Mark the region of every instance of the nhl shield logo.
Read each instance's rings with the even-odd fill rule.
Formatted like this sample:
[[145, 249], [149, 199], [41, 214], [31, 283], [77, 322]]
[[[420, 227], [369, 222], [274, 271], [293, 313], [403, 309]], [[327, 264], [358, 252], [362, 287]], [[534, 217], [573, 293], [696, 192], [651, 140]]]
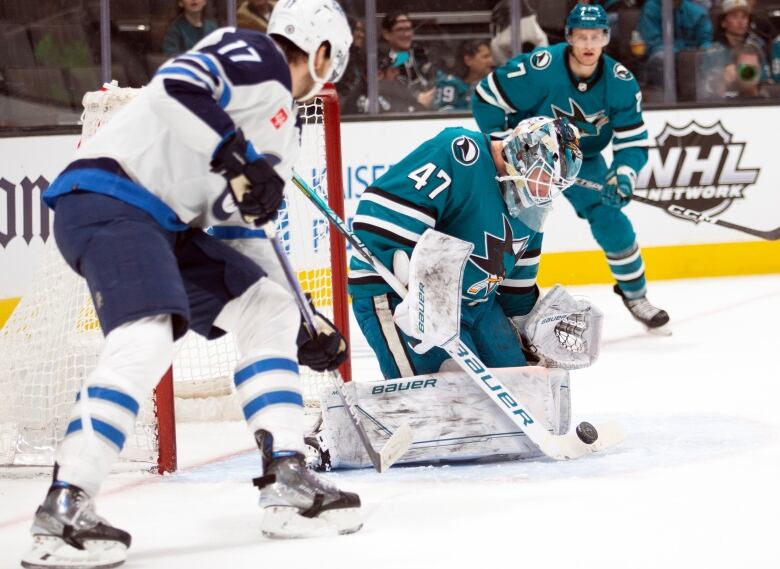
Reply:
[[731, 206], [735, 199], [744, 199], [745, 190], [756, 182], [761, 169], [743, 167], [741, 163], [746, 143], [734, 141], [732, 135], [720, 121], [708, 126], [692, 122], [680, 128], [667, 123], [656, 139], [656, 146], [649, 148], [648, 162], [637, 179], [637, 192], [664, 207], [670, 215], [684, 217], [683, 212], [687, 209], [695, 210], [711, 217], [722, 213]]
[[453, 155], [459, 163], [465, 166], [469, 166], [475, 163], [479, 157], [479, 148], [475, 141], [469, 137], [465, 136], [461, 136], [453, 140], [451, 147]]
[[542, 50], [533, 54], [530, 59], [531, 66], [535, 69], [542, 70], [546, 68], [550, 65], [552, 61], [552, 57], [550, 52], [546, 50]]

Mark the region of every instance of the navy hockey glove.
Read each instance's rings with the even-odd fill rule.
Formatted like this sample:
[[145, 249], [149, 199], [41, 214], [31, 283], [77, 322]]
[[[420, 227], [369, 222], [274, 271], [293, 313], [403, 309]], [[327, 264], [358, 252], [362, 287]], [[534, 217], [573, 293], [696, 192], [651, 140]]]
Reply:
[[637, 174], [630, 166], [620, 166], [615, 169], [614, 167], [609, 170], [605, 178], [606, 181], [602, 191], [601, 199], [603, 204], [613, 207], [621, 208], [628, 204], [632, 196], [636, 181]]
[[239, 129], [219, 146], [210, 165], [212, 170], [224, 176], [227, 180], [237, 206], [244, 220], [259, 227], [274, 218], [283, 199], [284, 182], [269, 163], [246, 142], [243, 132]]
[[301, 365], [307, 366], [316, 371], [335, 370], [346, 360], [348, 353], [348, 346], [346, 341], [334, 324], [322, 315], [315, 312], [314, 323], [316, 327], [315, 336], [312, 338], [304, 320], [302, 323], [298, 335], [298, 360]]

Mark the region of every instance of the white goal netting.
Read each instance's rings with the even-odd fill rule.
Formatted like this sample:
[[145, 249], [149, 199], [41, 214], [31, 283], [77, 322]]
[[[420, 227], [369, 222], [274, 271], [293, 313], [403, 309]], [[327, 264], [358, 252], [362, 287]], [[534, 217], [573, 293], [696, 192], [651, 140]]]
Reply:
[[[103, 338], [85, 281], [67, 267], [51, 237], [31, 286], [0, 333], [0, 465], [49, 465], [53, 463], [54, 449], [63, 436], [75, 395], [95, 365], [103, 343]], [[190, 332], [179, 344], [173, 368], [177, 420], [203, 421], [243, 419], [232, 395], [232, 374], [238, 357], [230, 335], [209, 343]], [[334, 300], [334, 287], [344, 289], [346, 277], [339, 263], [333, 263], [329, 227], [324, 218], [304, 196], [290, 185], [277, 224], [279, 235], [305, 290], [311, 293], [319, 310], [334, 319], [343, 330], [345, 325], [333, 309], [344, 311], [339, 294]], [[304, 124], [301, 154], [295, 170], [327, 198], [325, 127], [338, 130], [338, 117], [325, 117], [323, 98], [318, 98], [300, 109]], [[161, 447], [159, 424], [173, 421], [172, 412], [161, 406], [158, 410], [153, 396], [142, 405], [134, 436], [129, 438], [122, 456], [128, 460], [157, 463], [162, 453], [172, 452]], [[82, 138], [88, 138], [119, 109], [136, 95], [137, 90], [106, 86], [107, 90], [85, 94]], [[319, 391], [328, 381], [324, 375], [302, 368], [304, 400], [308, 407], [316, 408]]]

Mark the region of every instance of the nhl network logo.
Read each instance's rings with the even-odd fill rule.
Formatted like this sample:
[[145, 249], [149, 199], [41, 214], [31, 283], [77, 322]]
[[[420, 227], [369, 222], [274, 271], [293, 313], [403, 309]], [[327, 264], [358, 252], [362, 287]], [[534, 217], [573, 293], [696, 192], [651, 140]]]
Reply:
[[637, 192], [665, 207], [674, 204], [679, 207], [671, 209], [670, 214], [675, 215], [675, 210], [680, 210], [680, 216], [688, 209], [699, 211], [709, 216], [721, 214], [737, 199], [742, 199], [747, 186], [756, 183], [760, 169], [754, 168], [741, 168], [740, 164], [746, 143], [733, 141], [732, 136], [719, 121], [711, 126], [703, 126], [692, 121], [682, 128], [666, 124], [663, 130], [656, 138], [656, 146], [649, 149], [648, 165], [641, 171], [637, 181]]

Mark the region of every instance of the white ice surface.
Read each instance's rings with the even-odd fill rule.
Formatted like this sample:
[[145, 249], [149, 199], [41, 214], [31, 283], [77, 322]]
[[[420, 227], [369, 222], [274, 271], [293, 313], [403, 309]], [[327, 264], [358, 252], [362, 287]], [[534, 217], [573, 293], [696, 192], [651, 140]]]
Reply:
[[[780, 416], [777, 411], [780, 400], [780, 275], [775, 276], [661, 282], [651, 283], [650, 300], [670, 311], [675, 335], [667, 338], [645, 335], [606, 285], [575, 288], [592, 299], [605, 311], [605, 341], [599, 362], [589, 369], [572, 373], [573, 420], [614, 418], [622, 422], [629, 435], [626, 443], [608, 454], [565, 463], [546, 461], [473, 466], [397, 468], [381, 476], [369, 470], [335, 473], [328, 476], [344, 488], [358, 492], [364, 502], [365, 528], [356, 535], [293, 541], [271, 541], [260, 536], [257, 493], [248, 480], [257, 475], [258, 460], [243, 424], [180, 426], [180, 473], [168, 477], [128, 473], [111, 475], [98, 502], [100, 513], [134, 535], [127, 568], [324, 568], [363, 569], [537, 567], [545, 569], [780, 568]], [[28, 528], [32, 512], [44, 494], [48, 479], [0, 480], [0, 568], [15, 567], [28, 544]], [[357, 377], [378, 379], [377, 366], [358, 339], [354, 342]]]

